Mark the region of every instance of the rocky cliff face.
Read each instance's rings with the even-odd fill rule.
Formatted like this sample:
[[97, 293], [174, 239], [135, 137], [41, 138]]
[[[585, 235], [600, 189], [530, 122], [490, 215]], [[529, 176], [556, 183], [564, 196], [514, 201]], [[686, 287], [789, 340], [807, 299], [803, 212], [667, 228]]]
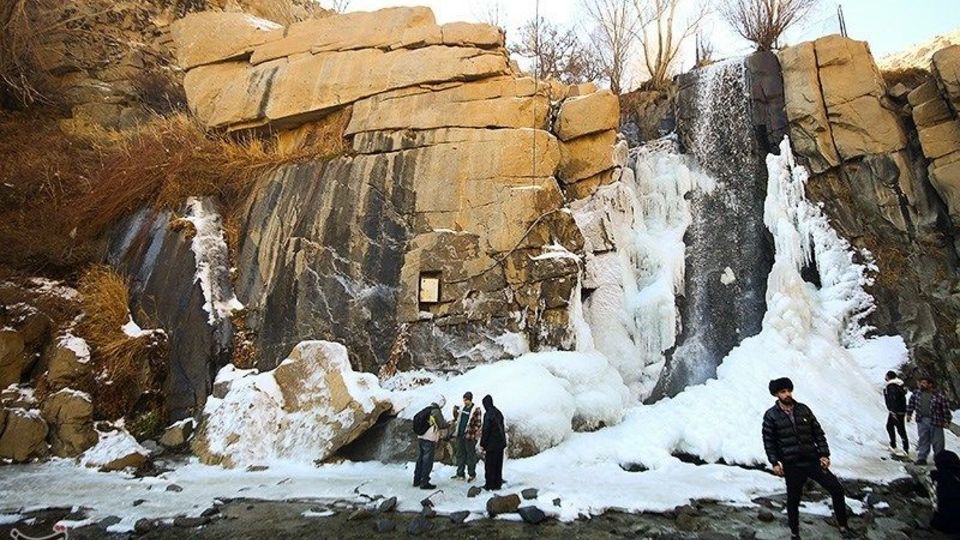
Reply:
[[878, 307], [869, 320], [881, 333], [898, 333], [907, 340], [917, 367], [945, 377], [955, 396], [960, 388], [960, 376], [955, 367], [960, 355], [960, 328], [956, 327], [960, 309], [960, 283], [957, 279], [956, 206], [955, 194], [960, 178], [956, 171], [958, 139], [950, 134], [957, 130], [956, 101], [958, 52], [956, 47], [939, 52], [934, 58], [934, 77], [908, 94], [905, 88], [887, 89], [866, 44], [836, 36], [830, 36], [785, 49], [780, 53], [791, 139], [797, 154], [805, 159], [814, 174], [808, 186], [809, 196], [823, 205], [833, 224], [854, 245], [869, 250], [879, 271], [871, 290]]
[[[263, 177], [252, 189], [239, 214], [232, 281], [243, 310], [234, 315], [253, 354], [252, 366], [271, 370], [303, 339], [330, 339], [346, 344], [355, 368], [370, 371], [422, 368], [454, 371], [533, 349], [575, 347], [569, 305], [578, 301], [579, 260], [569, 254], [582, 251], [583, 238], [565, 204], [619, 178], [626, 152], [617, 149], [618, 99], [591, 86], [569, 87], [523, 77], [509, 62], [499, 28], [461, 23], [438, 26], [427, 8], [400, 8], [312, 19], [284, 27], [243, 13], [206, 12], [189, 15], [173, 25], [172, 33], [191, 111], [210, 128], [250, 134], [274, 131], [285, 148], [303, 148], [325, 138], [346, 151], [286, 166]], [[231, 341], [232, 326], [229, 318], [178, 338], [191, 384], [170, 384], [174, 409], [192, 401], [196, 412]], [[177, 235], [160, 225], [165, 215], [132, 221], [121, 237], [142, 239], [140, 250], [124, 239], [123, 264], [137, 274], [172, 277], [172, 262], [185, 271], [195, 267]], [[182, 325], [187, 311], [197, 316], [202, 296], [188, 306], [154, 299], [151, 309], [158, 320]], [[190, 298], [202, 291], [179, 275], [176, 298]], [[151, 294], [145, 293], [135, 300], [143, 307]]]

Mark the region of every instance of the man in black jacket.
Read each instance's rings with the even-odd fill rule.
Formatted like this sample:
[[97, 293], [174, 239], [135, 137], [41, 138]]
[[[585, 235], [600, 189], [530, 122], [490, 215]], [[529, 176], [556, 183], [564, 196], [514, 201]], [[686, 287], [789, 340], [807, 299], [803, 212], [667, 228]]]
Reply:
[[777, 397], [777, 402], [764, 414], [762, 430], [765, 451], [776, 475], [785, 476], [787, 491], [787, 509], [789, 526], [794, 540], [799, 539], [799, 506], [804, 485], [808, 479], [812, 479], [830, 493], [840, 532], [845, 536], [849, 535], [844, 489], [837, 478], [829, 471], [830, 453], [823, 430], [810, 408], [792, 398], [793, 384], [787, 377], [770, 381], [769, 390], [772, 395]]
[[899, 433], [903, 446], [903, 451], [909, 455], [909, 443], [905, 423], [907, 408], [906, 392], [903, 382], [894, 371], [888, 371], [885, 377], [886, 381], [884, 392], [885, 403], [888, 410], [888, 417], [886, 427], [889, 437], [891, 451], [897, 451], [896, 434]]
[[485, 483], [483, 488], [492, 491], [501, 489], [503, 482], [502, 473], [504, 452], [507, 445], [503, 415], [494, 405], [491, 395], [486, 395], [482, 401], [485, 413], [483, 419], [480, 441], [479, 443], [485, 454], [484, 460], [485, 470]]

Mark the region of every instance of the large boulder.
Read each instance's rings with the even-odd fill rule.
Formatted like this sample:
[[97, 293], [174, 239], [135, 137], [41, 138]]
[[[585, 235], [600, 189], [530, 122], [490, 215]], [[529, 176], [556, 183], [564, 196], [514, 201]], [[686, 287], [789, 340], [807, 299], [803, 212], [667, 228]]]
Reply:
[[37, 411], [18, 408], [2, 408], [0, 412], [0, 458], [12, 460], [16, 462], [23, 462], [35, 457], [43, 457], [47, 452], [47, 445], [45, 441], [48, 430], [47, 424]]
[[932, 60], [934, 71], [949, 99], [955, 112], [960, 110], [960, 45], [953, 45], [937, 51], [933, 56]]
[[602, 131], [615, 130], [619, 126], [620, 114], [620, 105], [618, 97], [609, 91], [605, 90], [597, 93], [569, 98], [563, 101], [559, 109], [555, 126], [558, 137], [564, 142], [585, 135]]
[[90, 351], [84, 339], [68, 334], [59, 339], [53, 347], [48, 361], [47, 382], [55, 389], [66, 388], [91, 372]]
[[346, 349], [338, 343], [315, 341], [300, 343], [275, 370], [234, 380], [223, 400], [212, 398], [208, 400], [199, 430], [191, 446], [203, 463], [224, 465], [229, 467], [262, 463], [280, 459], [312, 462], [330, 457], [337, 449], [355, 439], [374, 423], [390, 406], [374, 375], [352, 372]]
[[599, 174], [614, 167], [613, 156], [613, 150], [617, 140], [616, 131], [608, 130], [574, 139], [561, 143], [561, 159], [557, 175], [562, 182], [570, 184]]
[[175, 22], [171, 28], [171, 37], [173, 38], [178, 61], [182, 68], [187, 69], [241, 57], [251, 54], [256, 46], [271, 41], [283, 38], [283, 27], [273, 22], [258, 18], [245, 13], [204, 11], [206, 12], [191, 13]]
[[791, 142], [799, 154], [809, 158], [809, 164], [814, 173], [818, 173], [838, 165], [840, 160], [833, 142], [822, 95], [817, 68], [815, 50], [813, 42], [806, 42], [781, 50], [780, 55], [784, 84], [785, 109], [790, 123]]
[[149, 454], [148, 450], [139, 444], [133, 436], [123, 429], [100, 433], [96, 444], [84, 452], [80, 458], [80, 463], [88, 467], [97, 468], [102, 471], [117, 471], [129, 468], [137, 468], [145, 463]]
[[98, 438], [96, 432], [93, 428], [93, 404], [89, 395], [69, 388], [65, 388], [50, 395], [42, 402], [41, 413], [43, 418], [50, 426], [50, 442], [52, 452], [59, 457], [75, 457], [97, 443]]
[[524, 78], [497, 77], [470, 83], [454, 83], [432, 87], [417, 87], [380, 94], [354, 103], [350, 122], [344, 134], [351, 135], [361, 132], [392, 130], [421, 130], [451, 127], [476, 128], [532, 128], [545, 129], [550, 107], [549, 100], [542, 90], [538, 92], [534, 79]]
[[2, 328], [0, 331], [0, 388], [5, 388], [10, 385], [18, 383], [25, 368], [27, 363], [27, 356], [25, 350], [25, 343], [22, 334], [15, 330], [8, 328]]

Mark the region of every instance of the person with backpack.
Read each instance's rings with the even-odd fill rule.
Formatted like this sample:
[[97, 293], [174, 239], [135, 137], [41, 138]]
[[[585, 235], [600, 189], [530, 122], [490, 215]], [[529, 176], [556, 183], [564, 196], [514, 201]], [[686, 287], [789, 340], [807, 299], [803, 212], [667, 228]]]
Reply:
[[452, 479], [464, 479], [465, 469], [469, 476], [466, 481], [473, 482], [476, 476], [477, 451], [476, 447], [482, 427], [481, 414], [480, 408], [475, 406], [472, 400], [474, 395], [470, 392], [466, 392], [463, 396], [463, 408], [454, 407], [454, 418], [453, 422], [454, 428], [454, 440], [457, 469]]
[[437, 446], [442, 430], [447, 429], [448, 425], [442, 414], [442, 408], [445, 403], [443, 396], [439, 396], [434, 402], [417, 413], [413, 420], [413, 428], [418, 440], [418, 454], [415, 469], [413, 486], [426, 490], [434, 489], [437, 487], [430, 483], [430, 475], [432, 471]]
[[485, 413], [483, 419], [480, 440], [480, 445], [485, 454], [484, 460], [485, 470], [485, 482], [483, 489], [494, 491], [501, 489], [503, 482], [502, 474], [504, 455], [507, 444], [503, 415], [494, 405], [491, 395], [486, 395], [482, 401]]
[[907, 408], [906, 392], [903, 382], [894, 371], [888, 371], [885, 376], [886, 384], [884, 391], [885, 404], [888, 410], [888, 416], [886, 426], [889, 438], [891, 452], [897, 452], [896, 436], [898, 432], [902, 442], [904, 454], [909, 455], [909, 443], [905, 423]]
[[953, 538], [960, 536], [960, 458], [953, 452], [945, 450], [934, 455], [934, 462], [937, 469], [930, 474], [936, 484], [937, 506], [931, 521], [932, 528]]
[[952, 417], [947, 399], [942, 392], [938, 391], [932, 378], [928, 376], [920, 376], [919, 381], [919, 390], [912, 393], [907, 407], [906, 421], [910, 422], [915, 412], [918, 432], [917, 455], [916, 465], [925, 466], [932, 445], [935, 456], [944, 450], [945, 442], [944, 429], [949, 427]]

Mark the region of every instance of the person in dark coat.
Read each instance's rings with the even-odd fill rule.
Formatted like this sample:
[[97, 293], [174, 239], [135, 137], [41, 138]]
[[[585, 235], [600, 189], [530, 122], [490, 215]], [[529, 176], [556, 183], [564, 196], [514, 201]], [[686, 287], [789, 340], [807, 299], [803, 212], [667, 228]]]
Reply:
[[902, 443], [904, 452], [909, 454], [909, 443], [905, 423], [907, 408], [906, 392], [903, 382], [894, 371], [888, 371], [885, 377], [886, 383], [884, 390], [884, 396], [888, 414], [886, 427], [889, 438], [891, 451], [897, 451], [896, 435], [898, 432]]
[[960, 537], [960, 458], [953, 452], [945, 450], [934, 455], [934, 462], [937, 469], [930, 474], [936, 484], [937, 500], [937, 507], [931, 521], [931, 527], [954, 538]]
[[484, 412], [480, 441], [480, 445], [484, 452], [485, 480], [484, 489], [493, 491], [501, 489], [503, 482], [502, 473], [504, 453], [507, 444], [504, 420], [501, 412], [494, 406], [492, 396], [486, 395], [482, 401]]
[[850, 532], [847, 526], [847, 513], [844, 490], [838, 479], [830, 471], [830, 452], [823, 429], [809, 407], [794, 400], [792, 396], [793, 384], [789, 378], [781, 378], [769, 382], [769, 393], [777, 398], [777, 402], [763, 416], [762, 435], [766, 453], [776, 475], [786, 477], [788, 523], [794, 540], [799, 539], [799, 506], [805, 482], [810, 478], [823, 487], [832, 497], [833, 507], [841, 534], [848, 536]]

